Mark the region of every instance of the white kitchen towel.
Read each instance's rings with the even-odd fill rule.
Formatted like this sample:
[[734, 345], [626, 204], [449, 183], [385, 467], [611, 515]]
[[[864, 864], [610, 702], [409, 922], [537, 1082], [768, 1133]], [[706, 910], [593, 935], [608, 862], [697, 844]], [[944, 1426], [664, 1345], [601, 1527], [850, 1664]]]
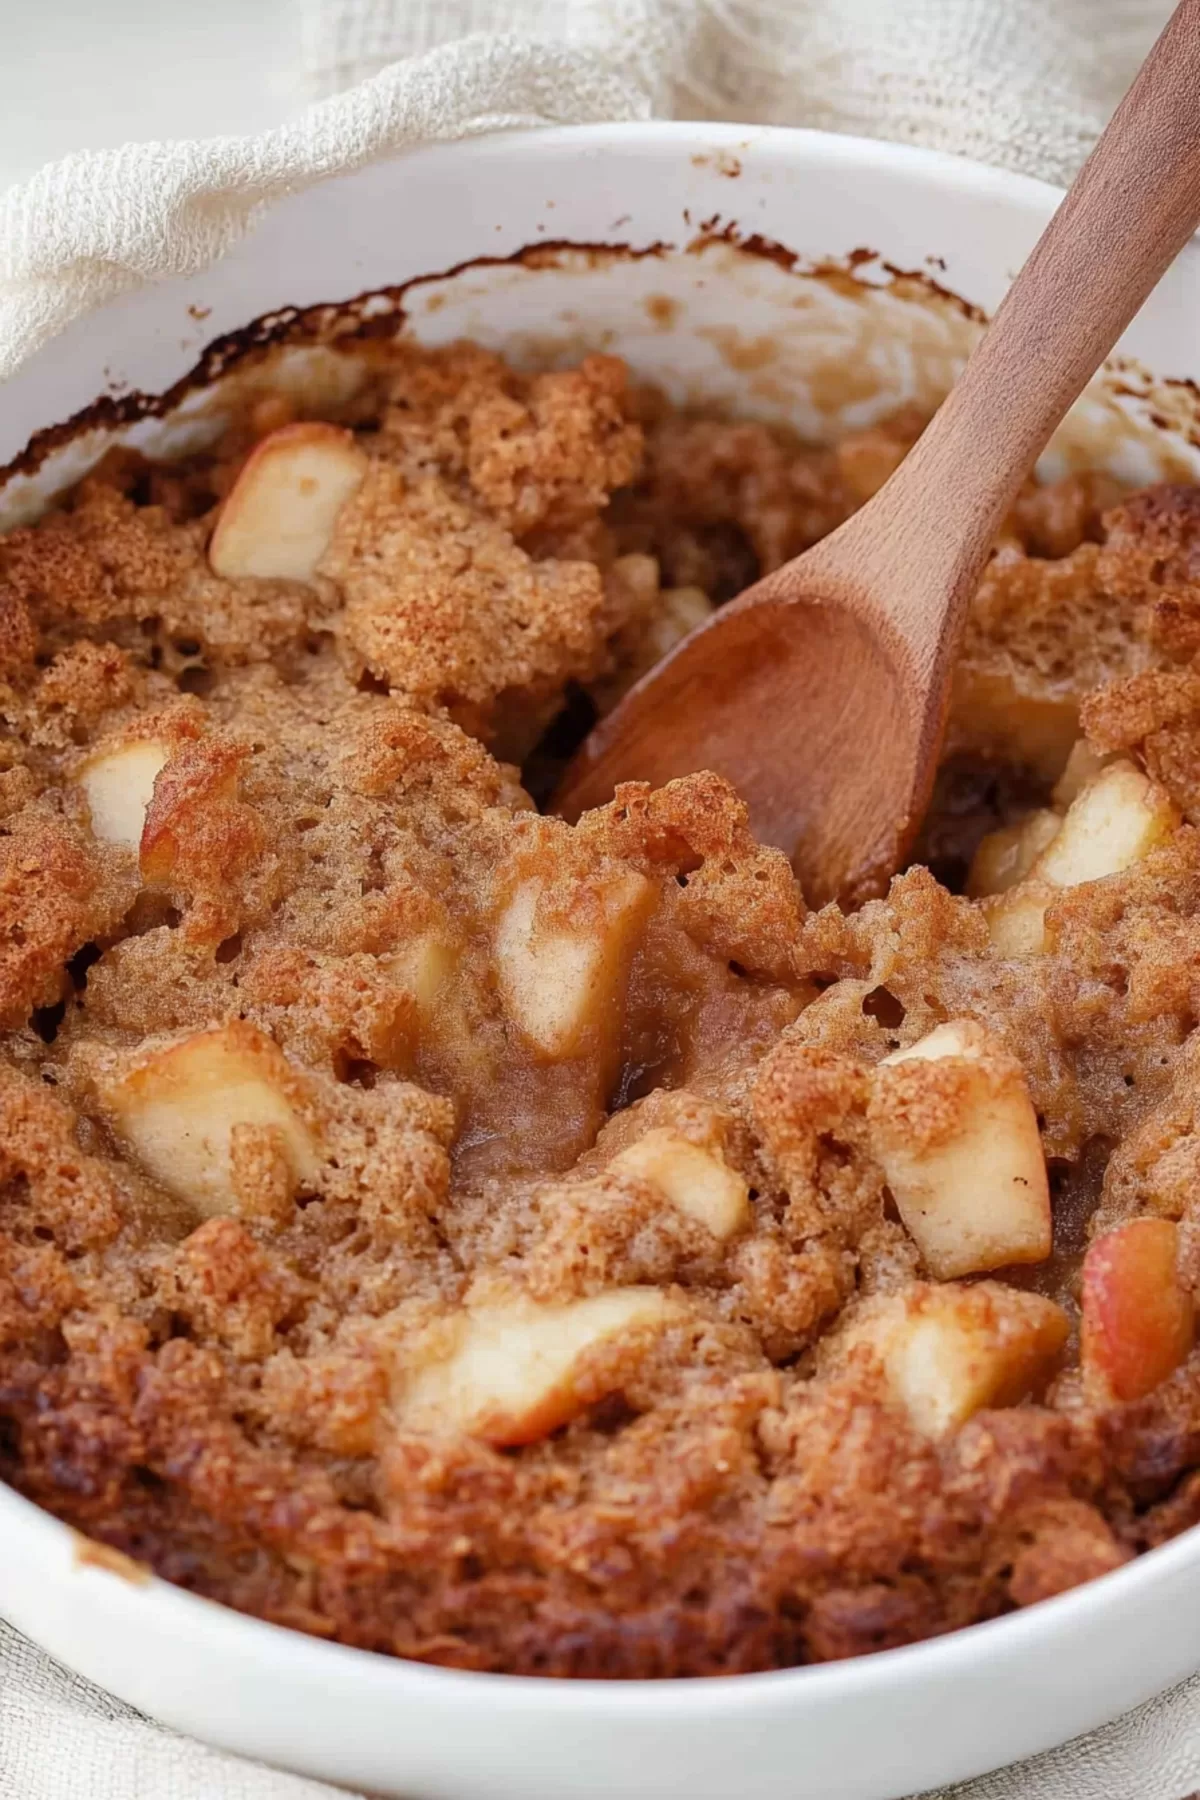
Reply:
[[[74, 154], [0, 197], [0, 379], [75, 318], [127, 288], [214, 262], [280, 196], [420, 141], [517, 126], [623, 117], [682, 116], [796, 123], [930, 145], [1057, 181], [1068, 181], [1169, 11], [1169, 0], [295, 0], [302, 13], [302, 74], [316, 102], [302, 117], [257, 137], [129, 146], [116, 152]], [[0, 1800], [322, 1800], [335, 1790], [218, 1753], [165, 1731], [55, 1665], [0, 1624]], [[1060, 1750], [952, 1790], [955, 1800], [1176, 1800], [1200, 1787], [1200, 1682], [1198, 1678], [1124, 1719]]]
[[280, 196], [416, 142], [520, 125], [668, 114], [794, 122], [932, 145], [1059, 181], [1068, 180], [1168, 10], [1167, 0], [296, 0], [304, 9], [304, 70], [319, 101], [300, 118], [255, 137], [140, 145], [67, 157], [0, 197], [0, 380], [80, 313], [143, 281], [204, 268], [230, 246]]

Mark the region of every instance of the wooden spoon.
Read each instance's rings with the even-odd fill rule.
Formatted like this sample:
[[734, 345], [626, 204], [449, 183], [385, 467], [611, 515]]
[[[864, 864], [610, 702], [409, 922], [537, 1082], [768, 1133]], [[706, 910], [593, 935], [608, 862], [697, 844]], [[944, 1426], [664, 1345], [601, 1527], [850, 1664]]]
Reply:
[[949, 681], [970, 600], [1001, 522], [1047, 439], [1200, 221], [1200, 0], [1183, 0], [1013, 285], [954, 389], [898, 470], [862, 509], [824, 540], [723, 607], [633, 688], [591, 735], [568, 769], [555, 804], [569, 819], [611, 797], [616, 783], [636, 778], [659, 783], [702, 767], [717, 770], [741, 790], [758, 837], [788, 852], [810, 900], [860, 899], [878, 890], [907, 854], [929, 799], [947, 712]]

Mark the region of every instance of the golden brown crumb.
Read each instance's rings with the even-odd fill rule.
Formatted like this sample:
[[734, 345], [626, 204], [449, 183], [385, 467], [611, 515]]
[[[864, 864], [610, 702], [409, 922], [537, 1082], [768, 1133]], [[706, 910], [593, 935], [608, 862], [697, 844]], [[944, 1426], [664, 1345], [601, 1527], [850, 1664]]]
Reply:
[[469, 418], [467, 445], [467, 476], [486, 509], [518, 538], [538, 527], [568, 528], [593, 519], [612, 491], [629, 485], [639, 472], [642, 453], [642, 431], [625, 415], [626, 370], [616, 357], [589, 356], [574, 370], [534, 377], [523, 399], [497, 391], [480, 401]]
[[372, 674], [421, 705], [439, 706], [478, 734], [491, 733], [499, 701], [535, 712], [568, 681], [597, 672], [596, 626], [605, 601], [597, 568], [587, 563], [532, 560], [499, 524], [452, 495], [433, 475], [410, 480], [383, 462], [374, 467], [356, 498], [344, 510], [323, 572], [340, 587], [345, 603], [343, 631], [346, 644]]
[[[1077, 881], [1038, 876], [1036, 952], [997, 938], [992, 912], [915, 866], [860, 912], [810, 911], [783, 855], [755, 843], [739, 796], [705, 771], [656, 791], [634, 782], [574, 827], [536, 813], [516, 762], [547, 791], [575, 740], [669, 638], [673, 606], [695, 617], [830, 530], [887, 479], [925, 422], [911, 410], [824, 448], [777, 428], [676, 414], [607, 356], [531, 377], [476, 345], [379, 350], [347, 418], [366, 473], [305, 580], [215, 576], [206, 547], [256, 439], [293, 422], [294, 408], [259, 396], [215, 452], [165, 470], [116, 452], [42, 521], [0, 541], [0, 1473], [110, 1551], [251, 1613], [347, 1643], [463, 1668], [626, 1678], [728, 1673], [859, 1654], [963, 1626], [1085, 1581], [1200, 1519], [1200, 1384], [1190, 1360], [1137, 1403], [1093, 1404], [1066, 1337], [1087, 1236], [1149, 1213], [1178, 1223], [1178, 1279], [1200, 1292], [1195, 1023], [1200, 1014], [1200, 570], [1197, 489], [1122, 490], [1097, 473], [1021, 493], [973, 605], [928, 844], [964, 874], [982, 832], [1039, 810], [1050, 849], [1079, 787], [1116, 754], [1163, 785], [1166, 826], [1145, 843], [1118, 818]], [[1054, 1252], [1042, 1261], [936, 1283], [882, 1166], [898, 1146], [935, 1169], [984, 1089], [967, 1059], [900, 1061], [949, 1021], [987, 1027], [988, 1070], [1015, 1073], [1055, 1196]]]
[[1196, 601], [1196, 583], [1200, 568], [1200, 507], [1194, 487], [1160, 484], [1138, 492], [1104, 516], [1105, 535], [1096, 568], [1103, 590], [1120, 604], [1132, 602], [1145, 609], [1147, 636], [1171, 658], [1188, 659], [1200, 648], [1200, 615]]

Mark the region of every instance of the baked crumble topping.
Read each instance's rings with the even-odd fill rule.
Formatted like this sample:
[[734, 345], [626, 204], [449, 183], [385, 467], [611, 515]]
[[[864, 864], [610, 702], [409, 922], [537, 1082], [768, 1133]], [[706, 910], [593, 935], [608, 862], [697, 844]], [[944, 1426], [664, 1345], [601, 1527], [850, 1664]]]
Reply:
[[1163, 485], [1132, 494], [1094, 474], [1023, 492], [981, 584], [958, 673], [947, 751], [918, 863], [855, 914], [808, 910], [783, 856], [754, 842], [737, 794], [704, 772], [655, 792], [633, 783], [574, 828], [536, 811], [574, 735], [715, 605], [824, 534], [881, 484], [922, 427], [910, 414], [821, 450], [762, 425], [676, 415], [607, 356], [530, 378], [478, 347], [382, 350], [349, 417], [300, 421], [282, 399], [258, 402], [215, 453], [169, 468], [116, 451], [39, 523], [0, 540], [0, 1468], [10, 1483], [78, 1528], [185, 1586], [271, 1620], [364, 1647], [472, 1669], [622, 1677], [714, 1674], [854, 1655], [991, 1617], [1107, 1571], [1200, 1519], [1200, 1371], [1191, 1351], [1200, 1267], [1200, 1050], [1200, 489]]

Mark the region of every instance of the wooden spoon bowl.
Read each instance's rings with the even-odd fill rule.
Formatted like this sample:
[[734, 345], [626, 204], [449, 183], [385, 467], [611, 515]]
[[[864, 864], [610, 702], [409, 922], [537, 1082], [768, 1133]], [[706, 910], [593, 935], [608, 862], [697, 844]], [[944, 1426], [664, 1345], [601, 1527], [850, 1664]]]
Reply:
[[[839, 869], [836, 892], [849, 902], [875, 894], [898, 863], [929, 799], [923, 785], [934, 758], [921, 756], [909, 711], [912, 700], [904, 640], [862, 618], [836, 568], [807, 598], [788, 569], [763, 581], [728, 605], [700, 635], [713, 637], [713, 654], [695, 652], [696, 638], [667, 658], [595, 729], [572, 768], [570, 789], [560, 808], [570, 817], [611, 797], [617, 782], [635, 774], [656, 785], [703, 767], [729, 777], [746, 800], [757, 837], [784, 849], [804, 879], [809, 898], [831, 898], [805, 850], [816, 842]], [[941, 721], [935, 714], [927, 719], [925, 733], [936, 745]], [[796, 722], [783, 732], [771, 727], [779, 719]]]

